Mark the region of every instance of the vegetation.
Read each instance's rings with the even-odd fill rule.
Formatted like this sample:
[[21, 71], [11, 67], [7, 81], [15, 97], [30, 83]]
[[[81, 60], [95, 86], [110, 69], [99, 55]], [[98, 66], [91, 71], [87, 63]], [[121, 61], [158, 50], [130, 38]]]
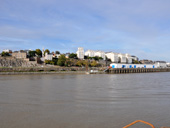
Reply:
[[44, 60], [45, 64], [49, 64], [54, 65], [54, 62], [51, 60], [45, 60], [45, 62]]
[[91, 62], [90, 65], [92, 67], [97, 67], [98, 64], [95, 60]]
[[37, 49], [35, 50], [37, 55], [40, 57], [42, 57], [42, 51], [39, 49]]
[[69, 58], [73, 58], [77, 59], [77, 54], [73, 53], [72, 52], [69, 56]]
[[104, 59], [101, 57], [96, 56], [94, 57], [87, 57], [87, 59], [92, 59], [96, 60], [96, 61]]
[[59, 51], [55, 51], [55, 54], [60, 54], [60, 52]]
[[58, 59], [59, 58], [53, 58], [52, 60], [54, 63], [54, 65], [57, 65]]
[[6, 56], [10, 56], [11, 55], [7, 52], [3, 52], [2, 51], [1, 56], [6, 57]]
[[133, 59], [132, 62], [134, 64], [140, 64], [142, 63], [138, 61]]
[[36, 51], [29, 51], [29, 57], [34, 57], [36, 53]]
[[44, 52], [44, 56], [46, 52], [48, 55], [50, 53], [49, 49], [46, 49]]
[[60, 55], [60, 57], [58, 59], [57, 65], [61, 66], [65, 66], [65, 63], [66, 59], [65, 55]]
[[76, 66], [80, 66], [78, 67], [84, 66], [84, 61], [83, 60], [79, 60], [78, 62], [77, 60]]
[[72, 66], [72, 61], [70, 59], [66, 59], [65, 64], [65, 66], [69, 67]]

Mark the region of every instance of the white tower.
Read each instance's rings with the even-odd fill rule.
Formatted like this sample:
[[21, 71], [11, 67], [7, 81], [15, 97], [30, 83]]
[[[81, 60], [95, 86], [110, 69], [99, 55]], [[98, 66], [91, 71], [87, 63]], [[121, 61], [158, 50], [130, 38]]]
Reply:
[[44, 53], [45, 51], [43, 47], [42, 52], [42, 56], [44, 59]]
[[75, 53], [77, 53], [77, 57], [80, 59], [84, 59], [84, 49], [81, 47], [79, 47], [77, 52]]

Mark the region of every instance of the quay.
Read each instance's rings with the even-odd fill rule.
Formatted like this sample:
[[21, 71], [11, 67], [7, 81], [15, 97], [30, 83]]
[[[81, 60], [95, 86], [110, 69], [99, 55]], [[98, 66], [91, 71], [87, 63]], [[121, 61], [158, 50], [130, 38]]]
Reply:
[[52, 67], [36, 67], [32, 68], [31, 67], [27, 68], [0, 68], [0, 73], [1, 75], [6, 74], [47, 74], [64, 73], [78, 73], [95, 74], [118, 74], [135, 73], [143, 73], [160, 72], [170, 72], [170, 68], [108, 68], [104, 67], [98, 68], [91, 68], [88, 70], [85, 69], [87, 68], [73, 67], [58, 67], [60, 68]]
[[105, 71], [105, 72], [109, 74], [115, 74], [130, 73], [142, 73], [157, 72], [170, 72], [170, 68], [110, 68]]

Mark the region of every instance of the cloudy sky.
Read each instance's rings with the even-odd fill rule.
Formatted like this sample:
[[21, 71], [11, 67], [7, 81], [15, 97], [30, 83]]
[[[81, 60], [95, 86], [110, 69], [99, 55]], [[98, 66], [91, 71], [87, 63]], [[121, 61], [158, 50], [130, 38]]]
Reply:
[[51, 51], [55, 51], [58, 50], [63, 53], [68, 52], [76, 52], [77, 47], [82, 47], [86, 50], [90, 49], [95, 50], [112, 51], [114, 52], [129, 53], [137, 56], [141, 59], [161, 60], [170, 61], [170, 0], [0, 0], [0, 52], [4, 49], [13, 49], [11, 50], [28, 49], [47, 48]]

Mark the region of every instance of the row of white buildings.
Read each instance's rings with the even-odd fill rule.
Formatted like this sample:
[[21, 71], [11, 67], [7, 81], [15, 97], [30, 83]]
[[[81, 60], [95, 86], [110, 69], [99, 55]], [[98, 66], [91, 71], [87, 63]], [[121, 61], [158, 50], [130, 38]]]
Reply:
[[84, 56], [93, 57], [97, 56], [100, 57], [102, 57], [105, 61], [106, 59], [106, 57], [112, 61], [114, 63], [127, 63], [131, 64], [132, 62], [132, 60], [137, 60], [139, 59], [135, 56], [132, 56], [129, 54], [116, 53], [112, 52], [106, 52], [106, 53], [102, 51], [97, 51], [89, 50], [85, 52], [84, 53], [84, 49], [81, 47], [79, 47], [77, 52], [75, 53], [77, 53], [77, 57], [80, 59], [84, 59]]

